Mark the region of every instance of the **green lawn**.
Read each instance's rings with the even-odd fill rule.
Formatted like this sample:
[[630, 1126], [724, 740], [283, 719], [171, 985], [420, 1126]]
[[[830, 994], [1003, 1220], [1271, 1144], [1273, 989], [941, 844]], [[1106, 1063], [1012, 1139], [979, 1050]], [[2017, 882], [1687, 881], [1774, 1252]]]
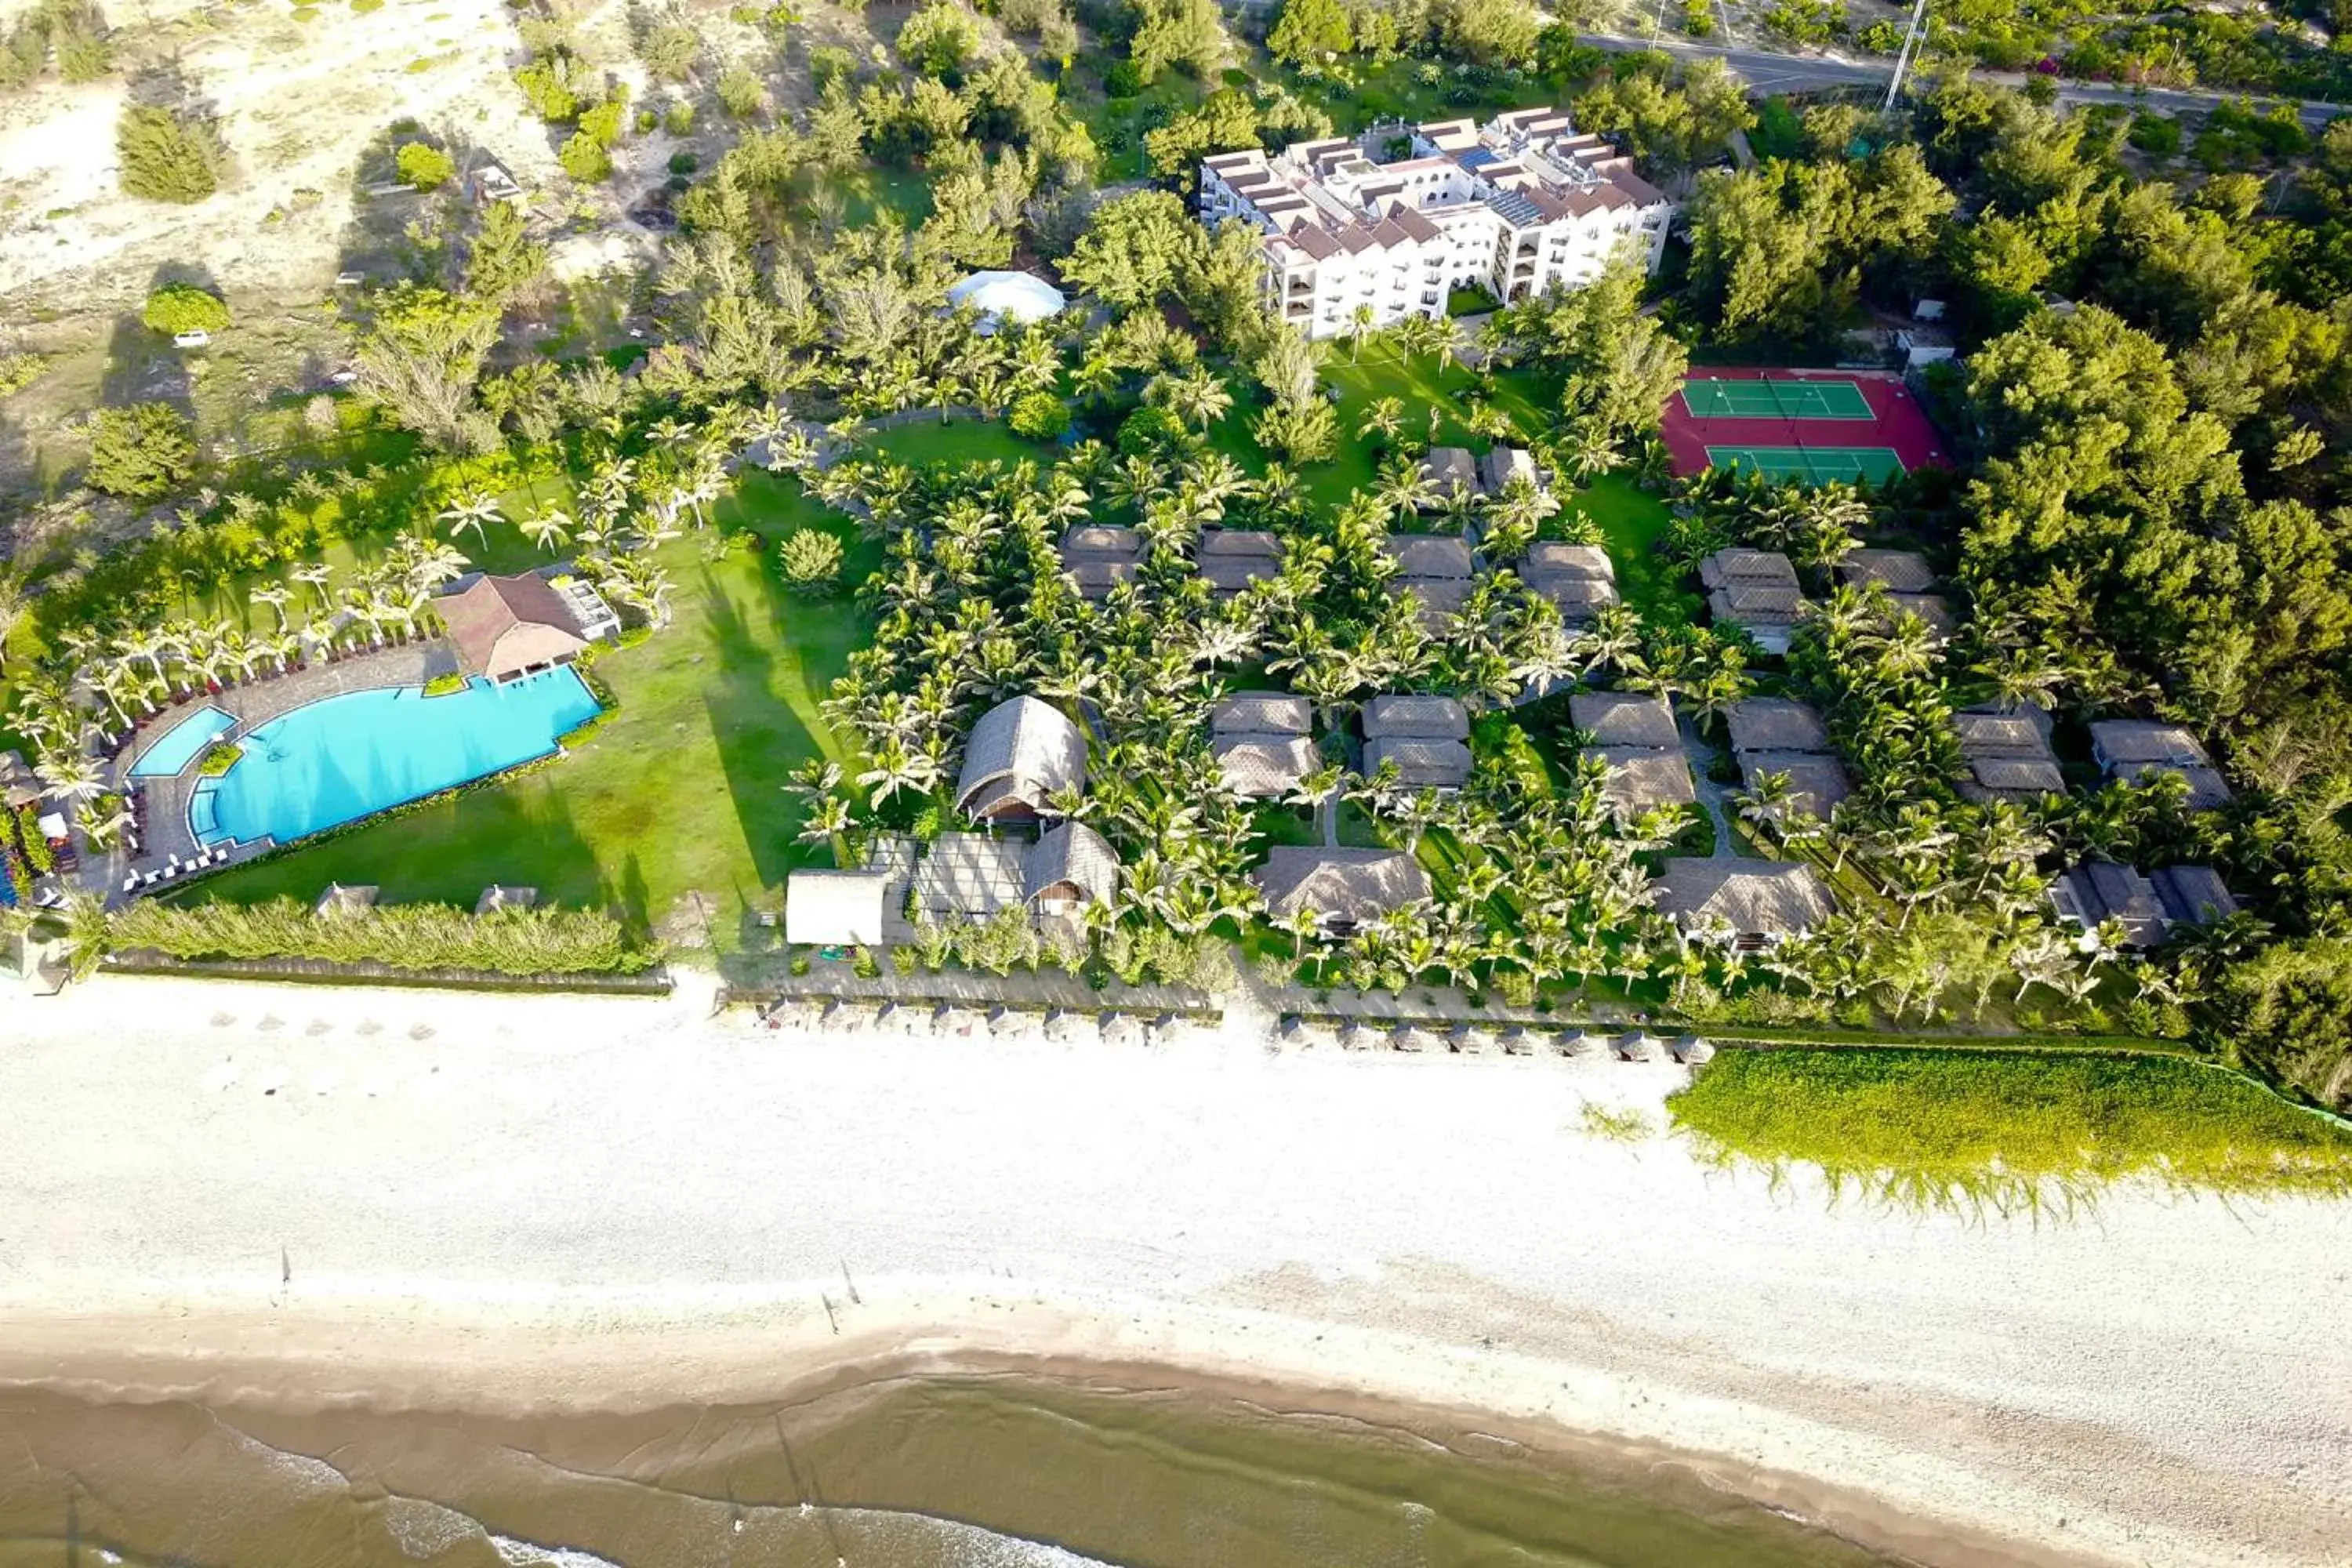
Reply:
[[787, 596], [765, 543], [803, 522], [836, 530], [850, 546], [846, 582], [859, 581], [879, 563], [876, 547], [858, 542], [848, 522], [803, 499], [793, 482], [753, 471], [718, 510], [719, 521], [757, 530], [764, 549], [706, 561], [709, 534], [693, 534], [665, 546], [665, 563], [676, 582], [674, 625], [636, 647], [607, 653], [595, 668], [622, 704], [614, 720], [578, 752], [550, 769], [471, 792], [205, 884], [203, 895], [253, 901], [284, 893], [309, 900], [330, 880], [381, 885], [386, 900], [471, 902], [489, 881], [534, 885], [548, 900], [613, 907], [633, 922], [659, 922], [690, 889], [714, 896], [713, 941], [724, 952], [743, 944], [751, 900], [773, 898], [788, 869], [806, 855], [794, 842], [803, 807], [781, 787], [793, 766], [814, 754], [840, 754], [816, 705], [868, 629], [846, 596], [814, 601]]
[[1001, 421], [959, 418], [944, 424], [930, 418], [862, 436], [858, 444], [865, 452], [912, 466], [997, 459], [1010, 465], [1026, 458], [1047, 463], [1058, 454], [1059, 447], [1017, 436]]
[[929, 179], [919, 171], [869, 164], [856, 170], [824, 175], [826, 184], [838, 191], [844, 198], [844, 219], [848, 227], [867, 227], [878, 214], [887, 211], [898, 215], [909, 228], [919, 225], [932, 213]]
[[[1402, 434], [1419, 439], [1432, 438], [1430, 410], [1436, 410], [1433, 444], [1468, 446], [1482, 452], [1492, 443], [1473, 435], [1463, 426], [1464, 396], [1478, 384], [1475, 374], [1456, 363], [1441, 372], [1434, 357], [1408, 360], [1388, 343], [1368, 343], [1359, 358], [1343, 341], [1328, 345], [1321, 369], [1326, 383], [1337, 392], [1340, 445], [1333, 462], [1307, 466], [1299, 471], [1301, 493], [1318, 508], [1337, 507], [1354, 490], [1372, 486], [1378, 458], [1363, 420], [1368, 408], [1378, 398], [1393, 396], [1402, 405]], [[1548, 377], [1529, 370], [1508, 370], [1496, 375], [1492, 401], [1528, 437], [1548, 432], [1557, 391]], [[1249, 428], [1257, 410], [1255, 387], [1238, 379], [1234, 384], [1235, 408], [1208, 432], [1210, 444], [1254, 473], [1262, 471], [1265, 461]]]
[[1604, 544], [1615, 567], [1619, 587], [1627, 604], [1644, 615], [1663, 609], [1683, 619], [1696, 619], [1700, 602], [1685, 589], [1673, 567], [1657, 554], [1655, 546], [1671, 519], [1665, 501], [1642, 489], [1624, 474], [1612, 474], [1601, 478], [1566, 500], [1562, 513], [1580, 510], [1592, 518], [1601, 530]]

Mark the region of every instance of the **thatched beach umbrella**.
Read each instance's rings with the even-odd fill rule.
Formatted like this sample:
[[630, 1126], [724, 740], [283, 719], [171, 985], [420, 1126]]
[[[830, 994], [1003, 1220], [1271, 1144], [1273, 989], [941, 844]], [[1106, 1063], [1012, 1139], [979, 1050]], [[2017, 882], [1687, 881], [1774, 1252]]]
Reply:
[[1349, 1051], [1368, 1051], [1381, 1048], [1388, 1043], [1389, 1037], [1383, 1032], [1360, 1020], [1349, 1022], [1339, 1032], [1338, 1042], [1341, 1048]]
[[1131, 1015], [1116, 1011], [1109, 1011], [1102, 1015], [1099, 1025], [1102, 1039], [1106, 1045], [1121, 1047], [1130, 1047], [1144, 1044], [1146, 1039], [1144, 1028], [1140, 1021]]
[[1426, 1029], [1414, 1025], [1403, 1025], [1396, 1028], [1390, 1037], [1391, 1047], [1398, 1051], [1423, 1054], [1444, 1053], [1446, 1048], [1444, 1039]]
[[1457, 1054], [1473, 1056], [1485, 1054], [1493, 1047], [1492, 1032], [1481, 1026], [1465, 1023], [1458, 1025], [1449, 1032], [1447, 1038], [1449, 1046]]
[[1504, 1053], [1512, 1056], [1529, 1056], [1538, 1054], [1548, 1047], [1549, 1043], [1543, 1035], [1523, 1025], [1514, 1025], [1504, 1030], [1499, 1037], [1499, 1045]]
[[1619, 1037], [1614, 1043], [1615, 1053], [1620, 1059], [1631, 1062], [1652, 1062], [1662, 1060], [1664, 1055], [1663, 1046], [1655, 1037], [1645, 1032], [1637, 1030]]
[[823, 1010], [821, 1004], [804, 996], [791, 996], [781, 999], [770, 1008], [767, 1015], [771, 1022], [780, 1028], [805, 1032], [816, 1022]]
[[1613, 1051], [1613, 1042], [1611, 1037], [1591, 1030], [1581, 1030], [1559, 1037], [1559, 1045], [1562, 1054], [1572, 1059], [1589, 1060], [1598, 1058]]
[[1672, 1042], [1668, 1048], [1675, 1060], [1685, 1065], [1698, 1065], [1711, 1058], [1715, 1049], [1707, 1039], [1695, 1034], [1685, 1034]]
[[824, 1007], [820, 1026], [828, 1031], [847, 1035], [856, 1035], [870, 1032], [874, 1026], [875, 1011], [871, 1004], [846, 998], [836, 998]]
[[1337, 1043], [1338, 1032], [1328, 1021], [1311, 1019], [1294, 1015], [1285, 1019], [1278, 1033], [1283, 1043], [1303, 1049], [1328, 1047]]
[[1101, 1036], [1099, 1027], [1089, 1015], [1068, 1009], [1056, 1009], [1046, 1017], [1044, 1031], [1046, 1038], [1053, 1043], [1069, 1045], [1100, 1041]]

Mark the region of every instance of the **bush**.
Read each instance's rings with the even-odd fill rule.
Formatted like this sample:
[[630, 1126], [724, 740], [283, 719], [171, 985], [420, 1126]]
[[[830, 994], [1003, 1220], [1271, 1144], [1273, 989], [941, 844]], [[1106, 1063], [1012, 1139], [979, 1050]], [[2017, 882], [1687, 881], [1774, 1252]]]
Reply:
[[29, 352], [0, 353], [0, 397], [6, 397], [28, 385], [43, 373], [48, 363], [47, 356]]
[[612, 174], [612, 162], [604, 143], [585, 131], [579, 131], [569, 137], [559, 151], [559, 163], [571, 177], [583, 184], [601, 183]]
[[926, 75], [943, 79], [957, 75], [979, 50], [980, 34], [976, 18], [955, 0], [933, 0], [908, 18], [894, 43], [898, 54], [908, 65]]
[[118, 121], [117, 140], [121, 186], [125, 194], [144, 199], [184, 204], [201, 202], [216, 192], [226, 153], [210, 123], [156, 106], [127, 105]]
[[677, 100], [670, 103], [665, 110], [662, 122], [665, 130], [672, 136], [684, 136], [692, 133], [695, 123], [695, 110], [691, 103], [682, 100]]
[[729, 68], [721, 76], [717, 85], [717, 93], [722, 106], [731, 117], [740, 120], [753, 119], [763, 113], [767, 106], [767, 95], [759, 77], [746, 68], [736, 66]]
[[457, 694], [466, 689], [468, 684], [465, 676], [459, 673], [452, 672], [433, 676], [422, 687], [422, 695], [427, 699]]
[[803, 526], [785, 534], [780, 543], [779, 555], [785, 584], [802, 592], [825, 593], [837, 586], [845, 556], [841, 541], [829, 531]]
[[607, 708], [592, 716], [557, 738], [557, 745], [561, 751], [567, 752], [578, 750], [594, 737], [611, 718], [614, 710]]
[[671, 174], [682, 176], [690, 175], [698, 170], [699, 161], [698, 155], [691, 151], [681, 151], [673, 154], [668, 161], [667, 167]]
[[181, 907], [146, 900], [113, 918], [111, 937], [118, 950], [147, 949], [182, 959], [262, 959], [293, 957], [347, 963], [373, 962], [402, 969], [469, 969], [512, 974], [642, 972], [658, 954], [631, 942], [616, 920], [601, 911], [541, 907], [504, 909], [480, 919], [456, 906], [431, 904], [394, 905], [323, 918], [290, 898], [253, 905], [214, 902]]
[[188, 420], [167, 404], [152, 402], [100, 410], [90, 417], [91, 453], [83, 479], [93, 489], [134, 500], [152, 500], [167, 493], [194, 471], [196, 449]]
[[150, 330], [168, 337], [193, 331], [213, 332], [226, 329], [231, 320], [229, 309], [218, 296], [192, 283], [173, 281], [155, 289], [147, 297], [142, 319]]
[[226, 775], [243, 757], [242, 748], [231, 742], [218, 742], [209, 748], [198, 766], [202, 776], [215, 777]]
[[421, 192], [436, 189], [453, 180], [457, 173], [454, 161], [446, 152], [421, 142], [410, 142], [401, 146], [396, 153], [395, 163], [400, 180]]
[[1007, 422], [1013, 432], [1030, 439], [1043, 441], [1058, 439], [1070, 426], [1071, 417], [1068, 408], [1059, 397], [1049, 392], [1040, 391], [1025, 395], [1013, 403]]

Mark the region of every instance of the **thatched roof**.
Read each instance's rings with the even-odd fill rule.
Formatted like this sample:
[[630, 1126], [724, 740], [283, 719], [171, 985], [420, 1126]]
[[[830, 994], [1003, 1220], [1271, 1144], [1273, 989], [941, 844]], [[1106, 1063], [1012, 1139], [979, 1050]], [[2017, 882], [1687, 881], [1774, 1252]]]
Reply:
[[1773, 583], [1738, 583], [1708, 593], [1709, 612], [1716, 619], [1746, 626], [1792, 625], [1802, 616], [1808, 603], [1794, 585]]
[[348, 886], [331, 882], [317, 901], [314, 911], [319, 918], [352, 918], [364, 915], [374, 907], [380, 898], [380, 889], [373, 885]]
[[1405, 1024], [1393, 1028], [1389, 1037], [1390, 1047], [1397, 1051], [1423, 1054], [1442, 1054], [1447, 1049], [1443, 1038], [1429, 1030], [1414, 1025]]
[[1362, 729], [1366, 739], [1448, 739], [1466, 741], [1470, 731], [1466, 709], [1457, 699], [1441, 695], [1395, 694], [1374, 697], [1366, 702], [1362, 710]]
[[1142, 1022], [1133, 1015], [1116, 1011], [1109, 1011], [1102, 1015], [1099, 1021], [1100, 1037], [1107, 1046], [1132, 1046], [1145, 1043], [1146, 1034]]
[[1663, 1044], [1648, 1033], [1638, 1030], [1614, 1037], [1611, 1047], [1618, 1058], [1628, 1062], [1651, 1062], [1659, 1060], [1665, 1055]]
[[1029, 850], [1024, 859], [1024, 895], [1033, 904], [1042, 898], [1075, 899], [1082, 902], [1105, 903], [1116, 898], [1120, 865], [1115, 851], [1094, 827], [1071, 820], [1047, 830]]
[[17, 751], [0, 752], [0, 804], [14, 808], [37, 803], [44, 795], [44, 787], [37, 774]]
[[1966, 710], [1952, 715], [1952, 725], [1962, 754], [1973, 762], [1993, 759], [2047, 762], [2055, 767], [2055, 758], [2043, 724], [2027, 714], [2009, 714]]
[[1781, 938], [1808, 932], [1827, 919], [1833, 907], [1826, 886], [1809, 864], [1741, 858], [1669, 858], [1654, 885], [1655, 909], [1673, 919], [1686, 935], [1727, 927], [1734, 937]]
[[1049, 1041], [1058, 1044], [1073, 1044], [1100, 1040], [1099, 1025], [1092, 1015], [1067, 1009], [1056, 1009], [1048, 1016], [1044, 1026], [1044, 1033]]
[[1083, 734], [1069, 718], [1040, 699], [1024, 695], [1007, 700], [982, 716], [968, 738], [958, 789], [958, 808], [974, 816], [1010, 812], [1035, 812], [1055, 791], [1082, 787], [1087, 775], [1087, 751]]
[[1699, 569], [1702, 584], [1711, 591], [1735, 585], [1783, 586], [1794, 592], [1798, 585], [1797, 574], [1788, 556], [1782, 552], [1731, 547], [1703, 559]]
[[1599, 609], [1621, 602], [1613, 579], [1547, 573], [1522, 577], [1528, 590], [1553, 605], [1566, 623], [1581, 623], [1593, 619]]
[[1339, 1032], [1338, 1044], [1342, 1049], [1351, 1051], [1365, 1051], [1381, 1048], [1387, 1044], [1388, 1035], [1360, 1019], [1349, 1023]]
[[541, 576], [529, 573], [508, 576], [480, 575], [466, 587], [439, 596], [432, 607], [443, 618], [466, 673], [495, 679], [509, 678], [533, 666], [551, 664], [577, 656], [588, 647], [576, 618], [562, 596]]
[[1925, 623], [1937, 644], [1948, 642], [1958, 629], [1958, 619], [1948, 600], [1939, 595], [1917, 593], [1901, 593], [1889, 595], [1889, 603], [1895, 616], [1911, 615]]
[[2151, 880], [2133, 868], [2107, 862], [2085, 862], [2066, 871], [2050, 886], [2050, 903], [2060, 916], [2077, 921], [2087, 931], [2113, 920], [2123, 927], [2125, 945], [2136, 948], [2156, 947], [2165, 941], [2168, 931], [2168, 912]]
[[1969, 761], [1969, 776], [1958, 784], [1962, 795], [1979, 803], [1995, 799], [2024, 799], [2063, 791], [2064, 780], [2055, 761], [1990, 757]]
[[1825, 723], [1818, 710], [1805, 703], [1788, 699], [1758, 697], [1733, 703], [1725, 713], [1734, 752], [1828, 752], [1832, 747]]
[[1115, 589], [1136, 582], [1139, 571], [1138, 563], [1131, 561], [1105, 558], [1082, 558], [1066, 564], [1064, 573], [1083, 597], [1097, 601], [1107, 599]]
[[1133, 528], [1084, 523], [1067, 530], [1058, 546], [1063, 570], [1083, 595], [1093, 600], [1107, 597], [1113, 589], [1134, 581], [1147, 548], [1141, 533]]
[[1327, 922], [1360, 924], [1431, 896], [1428, 874], [1410, 854], [1388, 849], [1279, 846], [1270, 849], [1266, 862], [1251, 874], [1273, 918], [1284, 921], [1303, 908]]
[[1211, 729], [1213, 735], [1303, 736], [1310, 732], [1313, 709], [1306, 698], [1284, 693], [1254, 691], [1232, 694], [1215, 702], [1211, 712]]
[[2102, 767], [2113, 773], [2128, 764], [2156, 764], [2173, 767], [2210, 766], [2210, 758], [2192, 733], [2182, 726], [2153, 721], [2116, 720], [2093, 722], [2089, 727], [2094, 753]]
[[2237, 911], [2240, 906], [2227, 888], [2218, 871], [2207, 865], [2183, 865], [2160, 868], [2149, 877], [2170, 921], [2177, 925], [2202, 926], [2214, 923]]
[[1838, 758], [1824, 753], [1800, 752], [1750, 752], [1737, 753], [1743, 783], [1752, 790], [1759, 773], [1786, 773], [1790, 784], [1789, 804], [1799, 813], [1826, 819], [1834, 805], [1851, 795], [1851, 784]]
[[1497, 445], [1477, 462], [1481, 487], [1488, 494], [1499, 494], [1514, 477], [1523, 477], [1530, 483], [1541, 485], [1541, 477], [1531, 455], [1527, 449]]
[[1681, 743], [1671, 706], [1663, 695], [1610, 691], [1575, 693], [1569, 700], [1573, 727], [1590, 733], [1598, 746], [1658, 750], [1678, 749]]
[[1467, 580], [1475, 574], [1475, 562], [1469, 546], [1460, 538], [1448, 535], [1390, 534], [1385, 537], [1381, 552], [1397, 564], [1399, 580], [1406, 584], [1426, 580]]
[[1465, 489], [1475, 489], [1479, 481], [1476, 461], [1468, 448], [1456, 447], [1433, 447], [1428, 452], [1421, 466], [1422, 477], [1442, 498], [1457, 488]]
[[1685, 1065], [1696, 1065], [1710, 1060], [1716, 1051], [1711, 1043], [1704, 1037], [1694, 1034], [1685, 1034], [1670, 1042], [1667, 1047], [1674, 1059]]
[[880, 944], [884, 939], [883, 928], [893, 878], [886, 871], [806, 868], [792, 871], [787, 878], [785, 910], [785, 940], [789, 942], [828, 946]]
[[1211, 743], [1226, 791], [1244, 799], [1276, 799], [1286, 795], [1317, 768], [1318, 759], [1312, 744], [1304, 735], [1276, 736], [1246, 734], [1219, 736]]
[[1420, 740], [1381, 738], [1366, 742], [1362, 761], [1367, 777], [1379, 772], [1385, 763], [1394, 763], [1399, 784], [1407, 788], [1458, 789], [1467, 783], [1473, 769], [1473, 756], [1462, 742], [1448, 740]]
[[1255, 582], [1278, 577], [1282, 554], [1279, 538], [1271, 532], [1236, 530], [1211, 530], [1203, 531], [1194, 552], [1198, 569], [1215, 592], [1222, 595], [1238, 593]]
[[1416, 620], [1424, 632], [1433, 637], [1445, 634], [1450, 618], [1460, 612], [1468, 599], [1472, 584], [1468, 579], [1435, 578], [1400, 579], [1391, 584], [1391, 594], [1400, 596], [1410, 595], [1417, 605]]
[[1677, 805], [1695, 805], [1697, 797], [1685, 754], [1678, 749], [1667, 751], [1629, 748], [1588, 748], [1581, 754], [1601, 761], [1607, 769], [1601, 793], [1619, 819], [1631, 819], [1646, 812]]
[[1614, 581], [1614, 563], [1602, 546], [1540, 542], [1529, 547], [1519, 568], [1522, 578], [1532, 582], [1537, 576], [1549, 574]]
[[1937, 577], [1926, 556], [1916, 552], [1872, 548], [1853, 551], [1837, 564], [1837, 573], [1844, 582], [1854, 584], [1881, 584], [1895, 594], [1917, 594], [1931, 588]]

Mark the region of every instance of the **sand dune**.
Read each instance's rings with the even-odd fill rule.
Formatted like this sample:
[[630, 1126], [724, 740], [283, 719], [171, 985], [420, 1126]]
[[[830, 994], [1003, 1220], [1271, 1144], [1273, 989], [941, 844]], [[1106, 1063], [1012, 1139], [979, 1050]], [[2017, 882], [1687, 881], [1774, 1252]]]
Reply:
[[1312, 1408], [1368, 1395], [1473, 1411], [1517, 1436], [1563, 1429], [1700, 1454], [1724, 1481], [1936, 1561], [1992, 1561], [1991, 1539], [2023, 1559], [2284, 1565], [2341, 1563], [2352, 1513], [2352, 1354], [2339, 1328], [2352, 1268], [2352, 1205], [2233, 1204], [2120, 1191], [2070, 1225], [1833, 1208], [1811, 1184], [1710, 1172], [1664, 1133], [1628, 1144], [1586, 1135], [1585, 1103], [1659, 1111], [1683, 1070], [1666, 1066], [1352, 1057], [1226, 1039], [1150, 1053], [1043, 1044], [783, 1037], [704, 1016], [704, 1004], [501, 999], [111, 980], [54, 1001], [9, 1000], [0, 1029], [0, 1092], [20, 1117], [0, 1153], [0, 1379], [484, 1409], [612, 1408], [762, 1393], [851, 1359], [1013, 1355], [1152, 1363], [1270, 1384], [1269, 1396]]

